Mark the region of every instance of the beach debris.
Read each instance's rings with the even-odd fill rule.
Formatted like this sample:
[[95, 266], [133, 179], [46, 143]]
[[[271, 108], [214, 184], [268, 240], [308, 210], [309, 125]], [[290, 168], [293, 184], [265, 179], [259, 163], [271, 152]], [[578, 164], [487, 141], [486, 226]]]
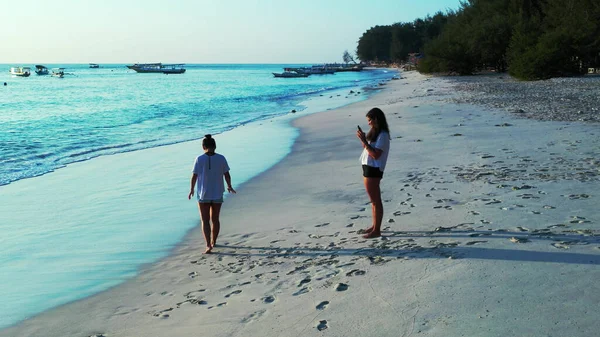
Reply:
[[513, 186], [512, 189], [515, 190], [529, 189], [536, 188], [533, 186], [528, 185], [525, 185], [521, 186]]
[[470, 241], [464, 244], [467, 245], [474, 245], [483, 243], [487, 243], [488, 241], [483, 240], [480, 240], [476, 241]]
[[523, 243], [530, 242], [530, 240], [526, 238], [513, 237], [512, 236], [509, 240], [514, 243]]
[[565, 249], [565, 250], [570, 248], [570, 246], [565, 243], [567, 242], [559, 242], [557, 243], [552, 243], [551, 245], [556, 248], [559, 249]]

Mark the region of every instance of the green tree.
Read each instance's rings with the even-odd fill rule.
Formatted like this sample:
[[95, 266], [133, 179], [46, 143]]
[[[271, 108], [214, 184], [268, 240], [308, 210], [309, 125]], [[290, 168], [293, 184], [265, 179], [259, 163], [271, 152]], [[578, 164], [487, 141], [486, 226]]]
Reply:
[[359, 59], [366, 61], [384, 61], [386, 62], [390, 61], [391, 30], [391, 26], [375, 26], [366, 31], [359, 40], [357, 50], [357, 55]]

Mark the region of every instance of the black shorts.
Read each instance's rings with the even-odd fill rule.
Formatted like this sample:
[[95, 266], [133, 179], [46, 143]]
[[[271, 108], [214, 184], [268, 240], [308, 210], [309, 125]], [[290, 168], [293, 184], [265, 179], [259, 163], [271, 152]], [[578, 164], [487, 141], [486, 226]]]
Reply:
[[367, 178], [382, 178], [383, 176], [383, 171], [381, 171], [378, 167], [374, 167], [366, 165], [362, 165], [363, 171], [363, 176]]

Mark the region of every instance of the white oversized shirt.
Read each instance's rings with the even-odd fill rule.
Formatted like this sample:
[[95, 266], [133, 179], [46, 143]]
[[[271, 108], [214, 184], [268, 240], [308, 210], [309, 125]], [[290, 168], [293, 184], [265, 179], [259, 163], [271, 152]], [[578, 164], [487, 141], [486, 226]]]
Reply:
[[221, 199], [225, 190], [224, 187], [224, 174], [230, 170], [227, 161], [224, 156], [217, 153], [211, 156], [210, 156], [205, 153], [197, 157], [194, 164], [193, 171], [197, 176], [196, 193], [198, 200], [214, 200]]
[[361, 164], [379, 168], [383, 173], [386, 165], [390, 147], [390, 137], [388, 133], [382, 130], [375, 141], [369, 141], [369, 145], [375, 148], [382, 150], [382, 153], [378, 159], [374, 159], [373, 157], [369, 156], [368, 152], [366, 148], [364, 148], [360, 158]]

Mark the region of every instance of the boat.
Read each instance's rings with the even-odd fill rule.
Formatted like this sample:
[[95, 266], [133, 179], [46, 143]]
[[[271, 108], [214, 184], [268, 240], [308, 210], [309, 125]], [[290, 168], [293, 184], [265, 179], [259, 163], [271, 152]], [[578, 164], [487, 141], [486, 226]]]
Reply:
[[38, 75], [48, 75], [49, 73], [49, 72], [48, 68], [42, 65], [36, 65], [35, 68], [36, 68], [35, 73]]
[[307, 77], [311, 74], [303, 72], [293, 71], [284, 70], [284, 72], [282, 73], [271, 73], [275, 76], [273, 77], [288, 78], [296, 78]]
[[293, 71], [301, 73], [307, 73], [313, 75], [331, 74], [335, 74], [335, 69], [328, 68], [327, 66], [318, 65], [314, 65], [310, 67], [285, 68], [283, 69], [286, 71]]
[[89, 68], [99, 68], [99, 65], [94, 63], [89, 63]]
[[127, 68], [131, 69], [139, 73], [152, 73], [175, 74], [180, 74], [185, 73], [186, 69], [184, 68], [184, 64], [168, 64], [156, 63], [136, 64], [138, 63], [131, 65], [127, 65]]
[[63, 78], [65, 74], [64, 72], [64, 68], [52, 68], [52, 70], [51, 75], [55, 77]]
[[30, 76], [31, 72], [30, 67], [11, 67], [10, 70], [11, 75], [15, 76], [26, 77]]

